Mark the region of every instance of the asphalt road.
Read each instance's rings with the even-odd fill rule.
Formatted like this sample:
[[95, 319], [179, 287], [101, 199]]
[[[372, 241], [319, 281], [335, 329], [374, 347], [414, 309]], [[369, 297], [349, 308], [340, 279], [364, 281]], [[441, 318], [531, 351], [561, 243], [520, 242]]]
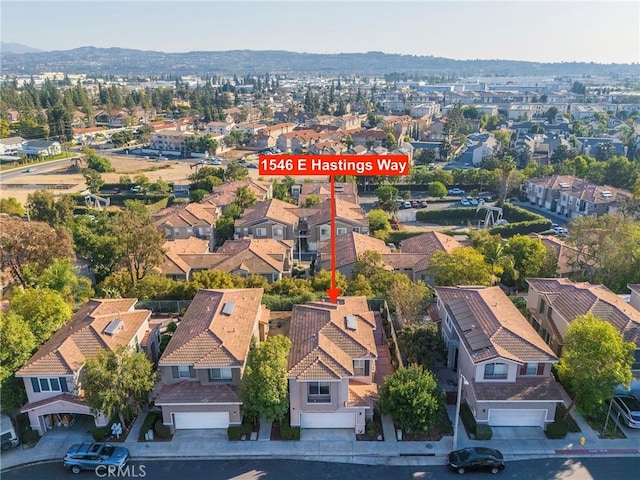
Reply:
[[[132, 462], [125, 474], [118, 477], [157, 480], [173, 480], [178, 479], [201, 480], [358, 480], [366, 479], [387, 480], [406, 480], [458, 478], [458, 474], [448, 470], [446, 466], [377, 466], [281, 460], [238, 460], [216, 461], [188, 460]], [[640, 467], [640, 459], [636, 457], [608, 458], [563, 459], [559, 458], [507, 462], [507, 468], [498, 474], [496, 478], [520, 480], [546, 480], [561, 479], [584, 480], [623, 480], [636, 478]], [[67, 480], [72, 474], [63, 467], [61, 461], [22, 468], [2, 473], [2, 480]], [[82, 472], [78, 478], [117, 478], [97, 475], [93, 472]], [[488, 473], [468, 473], [467, 478], [492, 478]]]

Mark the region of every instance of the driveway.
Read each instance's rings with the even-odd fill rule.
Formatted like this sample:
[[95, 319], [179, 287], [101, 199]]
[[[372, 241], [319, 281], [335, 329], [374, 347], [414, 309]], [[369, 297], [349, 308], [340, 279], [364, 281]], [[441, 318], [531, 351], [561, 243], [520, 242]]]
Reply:
[[354, 429], [346, 429], [333, 428], [329, 429], [301, 429], [301, 434], [300, 441], [306, 441], [321, 442], [330, 441], [328, 442], [337, 441], [351, 441], [355, 440], [355, 433]]

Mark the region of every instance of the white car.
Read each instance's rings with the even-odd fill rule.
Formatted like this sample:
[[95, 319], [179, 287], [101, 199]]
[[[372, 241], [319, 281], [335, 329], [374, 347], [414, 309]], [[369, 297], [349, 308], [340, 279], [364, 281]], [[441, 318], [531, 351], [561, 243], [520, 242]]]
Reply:
[[470, 206], [471, 204], [471, 203], [467, 198], [463, 198], [461, 201], [461, 204], [464, 206]]
[[452, 188], [454, 189], [450, 189], [448, 192], [449, 195], [463, 195], [465, 194], [465, 190], [458, 188]]
[[479, 203], [478, 199], [472, 198], [470, 199], [469, 200], [470, 204], [474, 206], [477, 206]]
[[222, 164], [222, 160], [219, 158], [214, 158], [211, 162], [212, 165], [220, 165]]
[[412, 208], [412, 205], [410, 201], [404, 201], [403, 206], [403, 208], [408, 209]]

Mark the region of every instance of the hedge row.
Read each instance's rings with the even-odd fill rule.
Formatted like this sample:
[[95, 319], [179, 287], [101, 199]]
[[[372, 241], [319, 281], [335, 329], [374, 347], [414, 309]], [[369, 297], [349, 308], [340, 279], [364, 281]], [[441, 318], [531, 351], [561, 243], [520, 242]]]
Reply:
[[416, 212], [416, 220], [430, 223], [445, 224], [459, 224], [460, 222], [473, 221], [484, 217], [478, 212], [476, 212], [476, 207], [462, 207], [460, 208], [456, 208], [436, 210], [420, 210]]
[[534, 232], [539, 233], [550, 229], [552, 223], [550, 220], [542, 218], [534, 221], [524, 221], [516, 223], [511, 223], [491, 228], [489, 231], [492, 235], [499, 235], [504, 238], [509, 238], [517, 234], [525, 235]]
[[490, 440], [492, 437], [492, 428], [487, 424], [478, 424], [475, 419], [471, 410], [467, 403], [463, 403], [460, 408], [460, 417], [468, 434], [475, 435], [476, 440]]
[[536, 213], [527, 210], [518, 206], [509, 203], [505, 203], [502, 208], [503, 210], [503, 217], [509, 220], [510, 223], [515, 223], [527, 221], [533, 221], [543, 219], [547, 220], [545, 217]]

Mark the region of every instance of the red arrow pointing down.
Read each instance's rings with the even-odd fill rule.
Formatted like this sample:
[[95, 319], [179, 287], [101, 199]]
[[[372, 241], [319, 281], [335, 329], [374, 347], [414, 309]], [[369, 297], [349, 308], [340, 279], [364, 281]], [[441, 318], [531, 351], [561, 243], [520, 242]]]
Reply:
[[336, 231], [335, 220], [336, 216], [335, 195], [335, 176], [330, 174], [330, 192], [331, 226], [331, 288], [327, 289], [326, 291], [332, 303], [337, 303], [337, 299], [341, 292], [340, 288], [336, 288], [336, 248], [335, 241]]

